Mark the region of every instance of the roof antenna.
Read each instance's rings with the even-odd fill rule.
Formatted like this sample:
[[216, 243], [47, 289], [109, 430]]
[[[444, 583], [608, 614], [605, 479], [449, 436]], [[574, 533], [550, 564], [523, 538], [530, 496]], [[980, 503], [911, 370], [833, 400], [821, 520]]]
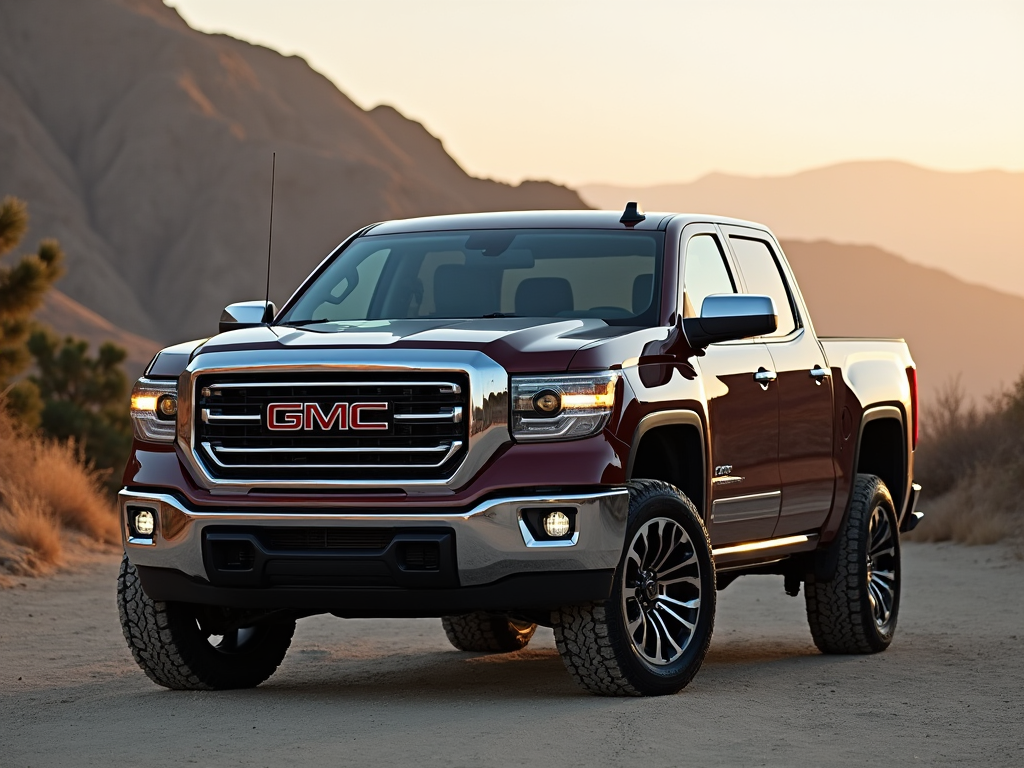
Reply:
[[272, 176], [270, 214], [268, 248], [265, 306], [263, 322], [269, 326], [273, 319], [273, 314], [270, 310], [269, 293], [271, 270], [272, 239], [273, 223], [274, 195], [276, 176], [276, 151], [272, 156]]
[[628, 227], [632, 227], [646, 219], [645, 215], [639, 207], [638, 202], [628, 202], [619, 222]]

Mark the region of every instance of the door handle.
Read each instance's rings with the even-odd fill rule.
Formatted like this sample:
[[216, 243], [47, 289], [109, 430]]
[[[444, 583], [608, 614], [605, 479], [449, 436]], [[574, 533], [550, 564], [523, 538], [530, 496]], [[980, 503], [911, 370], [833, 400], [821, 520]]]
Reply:
[[828, 378], [831, 374], [829, 370], [821, 367], [820, 365], [815, 365], [815, 367], [810, 370], [810, 376], [814, 379], [816, 384], [820, 386], [824, 379]]
[[761, 367], [753, 376], [756, 382], [766, 391], [771, 382], [777, 379], [777, 373], [773, 371]]

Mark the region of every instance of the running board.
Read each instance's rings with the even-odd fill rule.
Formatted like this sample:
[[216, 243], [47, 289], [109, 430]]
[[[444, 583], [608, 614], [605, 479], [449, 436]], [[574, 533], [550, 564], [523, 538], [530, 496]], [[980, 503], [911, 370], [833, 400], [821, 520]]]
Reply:
[[797, 552], [815, 549], [819, 537], [817, 533], [812, 534], [804, 534], [750, 542], [713, 548], [712, 553], [716, 560], [721, 557], [729, 561], [744, 559], [743, 555], [750, 555], [752, 559], [756, 559], [760, 553], [772, 557], [787, 554], [791, 551]]

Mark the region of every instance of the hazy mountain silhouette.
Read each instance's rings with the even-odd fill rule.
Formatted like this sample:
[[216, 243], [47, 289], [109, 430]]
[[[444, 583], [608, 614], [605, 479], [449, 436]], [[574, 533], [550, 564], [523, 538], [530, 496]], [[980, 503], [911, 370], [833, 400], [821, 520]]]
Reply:
[[818, 334], [906, 338], [918, 367], [922, 398], [926, 404], [938, 388], [949, 384], [959, 374], [965, 392], [979, 400], [1012, 383], [1024, 370], [1024, 346], [1017, 341], [1024, 336], [1024, 298], [965, 283], [940, 270], [916, 265], [876, 247], [844, 245], [826, 242], [783, 241], [782, 245], [792, 265]]
[[28, 200], [33, 223], [28, 238], [59, 237], [68, 255], [68, 274], [60, 286], [68, 295], [124, 329], [165, 342], [204, 335], [215, 329], [221, 307], [231, 301], [262, 297], [264, 289], [272, 151], [277, 151], [277, 188], [274, 225], [275, 257], [271, 297], [282, 301], [333, 246], [358, 227], [385, 218], [482, 210], [586, 207], [573, 191], [545, 182], [526, 182], [516, 187], [468, 176], [423, 127], [386, 106], [365, 112], [302, 60], [225, 36], [198, 33], [159, 0], [36, 0], [0, 3], [0, 194], [15, 194]]
[[940, 268], [966, 281], [1024, 296], [1024, 174], [999, 171], [952, 173], [928, 170], [901, 162], [849, 162], [786, 176], [753, 178], [714, 173], [691, 183], [635, 188], [595, 185], [578, 189], [585, 201], [598, 207], [618, 209], [625, 200], [639, 200], [647, 209], [721, 214], [765, 223], [781, 238], [824, 239], [840, 242], [876, 244], [919, 264]]

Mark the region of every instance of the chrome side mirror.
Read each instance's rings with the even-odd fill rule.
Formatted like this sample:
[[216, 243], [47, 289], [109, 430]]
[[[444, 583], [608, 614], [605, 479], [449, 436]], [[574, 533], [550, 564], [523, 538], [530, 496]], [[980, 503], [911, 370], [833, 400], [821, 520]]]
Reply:
[[765, 335], [774, 332], [778, 325], [777, 311], [772, 298], [765, 295], [741, 294], [716, 294], [705, 297], [699, 318], [684, 318], [683, 331], [692, 348], [699, 349], [714, 343]]
[[271, 322], [278, 312], [274, 303], [260, 300], [234, 303], [227, 306], [223, 311], [219, 323], [219, 332], [223, 333], [231, 330], [259, 326]]

